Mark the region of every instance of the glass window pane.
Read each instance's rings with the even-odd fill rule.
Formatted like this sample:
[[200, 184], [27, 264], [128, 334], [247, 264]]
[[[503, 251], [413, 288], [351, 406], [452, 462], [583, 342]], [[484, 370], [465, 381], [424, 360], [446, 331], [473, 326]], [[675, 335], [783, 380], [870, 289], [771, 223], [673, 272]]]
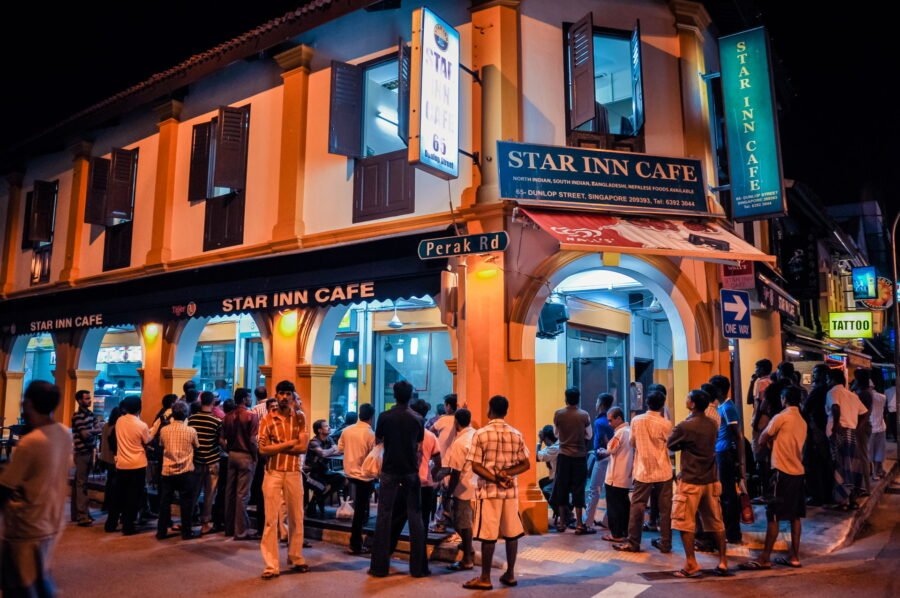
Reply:
[[578, 130], [615, 135], [634, 135], [633, 97], [630, 38], [626, 35], [620, 36], [594, 33], [594, 72], [597, 118], [582, 125]]
[[336, 368], [331, 380], [331, 390], [329, 416], [329, 424], [335, 429], [343, 425], [347, 412], [357, 412], [357, 384], [359, 369], [359, 338], [357, 334], [351, 335], [338, 335], [333, 344], [331, 362]]
[[414, 397], [430, 402], [433, 410], [442, 401], [443, 396], [452, 392], [452, 375], [446, 365], [445, 361], [452, 358], [449, 335], [446, 331], [413, 331], [409, 332], [377, 335], [374, 347], [376, 363], [376, 410], [390, 409], [394, 404], [392, 387], [395, 382], [406, 380], [414, 386]]
[[394, 59], [377, 65], [366, 70], [364, 80], [364, 94], [363, 151], [365, 156], [375, 156], [407, 148], [398, 135], [398, 109], [399, 105], [398, 84], [398, 61]]

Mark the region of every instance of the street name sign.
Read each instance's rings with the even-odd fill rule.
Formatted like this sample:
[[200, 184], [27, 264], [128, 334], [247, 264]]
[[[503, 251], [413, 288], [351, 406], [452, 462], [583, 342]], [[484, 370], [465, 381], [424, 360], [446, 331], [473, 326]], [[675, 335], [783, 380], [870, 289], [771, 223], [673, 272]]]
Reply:
[[422, 240], [418, 247], [419, 258], [423, 260], [442, 258], [471, 254], [478, 254], [505, 251], [509, 242], [508, 234], [504, 231]]

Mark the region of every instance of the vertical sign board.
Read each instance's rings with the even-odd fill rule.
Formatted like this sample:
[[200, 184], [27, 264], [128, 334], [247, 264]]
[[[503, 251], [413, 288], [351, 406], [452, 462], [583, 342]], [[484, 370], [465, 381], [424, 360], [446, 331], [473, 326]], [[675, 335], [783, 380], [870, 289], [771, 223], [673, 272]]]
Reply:
[[728, 339], [751, 339], [751, 323], [749, 293], [735, 290], [720, 289], [720, 297], [721, 313], [723, 325], [723, 336]]
[[786, 211], [777, 122], [769, 56], [768, 35], [763, 27], [719, 38], [720, 63], [733, 208], [732, 212], [734, 220], [754, 220], [782, 216]]
[[410, 97], [408, 162], [436, 176], [446, 179], [458, 178], [459, 165], [459, 72], [460, 38], [458, 31], [426, 7], [413, 11], [412, 40], [412, 55], [410, 81]]
[[869, 300], [878, 298], [878, 282], [875, 266], [867, 266], [865, 267], [856, 267], [852, 268], [852, 283], [854, 300]]

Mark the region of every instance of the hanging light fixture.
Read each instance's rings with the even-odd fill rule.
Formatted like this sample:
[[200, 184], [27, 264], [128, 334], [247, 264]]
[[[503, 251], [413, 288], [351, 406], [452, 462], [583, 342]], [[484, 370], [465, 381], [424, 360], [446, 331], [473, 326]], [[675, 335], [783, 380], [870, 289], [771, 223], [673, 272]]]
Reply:
[[397, 363], [403, 363], [404, 361], [404, 351], [402, 348], [398, 348], [397, 351]]
[[410, 342], [410, 350], [409, 348], [410, 355], [417, 355], [419, 347], [419, 340], [417, 337], [413, 337]]
[[387, 325], [389, 328], [396, 329], [401, 329], [405, 324], [399, 319], [396, 306], [394, 308], [394, 312], [393, 316]]
[[335, 339], [333, 343], [333, 356], [337, 357], [340, 356], [341, 352], [341, 344], [339, 339]]

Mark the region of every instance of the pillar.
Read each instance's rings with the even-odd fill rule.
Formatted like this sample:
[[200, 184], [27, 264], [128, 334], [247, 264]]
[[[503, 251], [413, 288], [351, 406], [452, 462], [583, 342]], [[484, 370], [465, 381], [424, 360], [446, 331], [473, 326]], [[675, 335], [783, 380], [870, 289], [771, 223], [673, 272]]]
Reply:
[[[53, 373], [55, 384], [59, 387], [61, 396], [60, 405], [55, 412], [55, 420], [67, 426], [71, 424], [71, 418], [76, 408], [74, 398], [75, 392], [82, 389], [78, 384], [84, 383], [84, 379], [79, 379], [78, 372], [87, 371], [78, 369], [78, 357], [84, 332], [80, 330], [65, 330], [52, 333], [56, 358], [56, 366]], [[93, 378], [90, 386], [83, 388], [91, 391], [93, 387]]]
[[[152, 418], [161, 408], [163, 395], [176, 392], [165, 388], [165, 382], [162, 374], [163, 370], [163, 349], [167, 340], [163, 332], [163, 325], [158, 323], [146, 323], [136, 326], [142, 349], [142, 367], [137, 369], [142, 381], [141, 395], [142, 401], [142, 418], [152, 424]], [[179, 387], [177, 394], [181, 394]]]
[[72, 285], [78, 279], [80, 271], [81, 243], [83, 233], [88, 184], [88, 176], [92, 147], [92, 143], [83, 140], [72, 147], [73, 159], [73, 176], [69, 202], [68, 221], [66, 226], [65, 249], [63, 266], [60, 275], [60, 281], [64, 284]]
[[8, 188], [8, 205], [2, 249], [2, 261], [0, 261], [0, 296], [6, 297], [15, 287], [15, 268], [19, 253], [20, 240], [18, 232], [21, 228], [23, 204], [22, 197], [22, 186], [24, 177], [22, 173], [12, 173], [7, 176]]
[[742, 403], [741, 410], [743, 414], [744, 431], [747, 438], [751, 437], [750, 425], [752, 408], [745, 403], [752, 375], [755, 369], [755, 363], [761, 359], [769, 359], [775, 368], [783, 357], [780, 314], [765, 310], [751, 311], [751, 326], [753, 334], [751, 339], [739, 340], [739, 351], [741, 375], [741, 387], [733, 389], [733, 394], [736, 402]]
[[445, 360], [445, 364], [452, 375], [452, 393], [458, 393], [458, 381], [457, 377], [458, 369], [458, 359], [451, 359]]
[[24, 372], [18, 371], [0, 371], [0, 415], [2, 426], [9, 426], [17, 423], [21, 412], [21, 401], [23, 390]]
[[519, 0], [489, 0], [482, 2], [473, 2], [472, 13], [472, 69], [481, 74], [482, 86], [474, 85], [472, 97], [473, 111], [473, 148], [481, 153], [480, 181], [473, 175], [473, 184], [478, 185], [475, 197], [476, 203], [489, 203], [499, 201], [499, 181], [496, 157], [496, 141], [501, 140], [520, 141], [520, 88], [519, 73], [520, 63]]
[[301, 364], [296, 366], [297, 384], [297, 391], [303, 401], [304, 410], [307, 415], [309, 425], [320, 418], [329, 422], [331, 389], [331, 379], [337, 368], [336, 366], [328, 365]]
[[[272, 324], [271, 328], [272, 332], [271, 368], [272, 392], [279, 381], [286, 380], [296, 383], [298, 359], [298, 330], [301, 317], [305, 317], [305, 311], [302, 316], [300, 310], [293, 309], [274, 313], [271, 317]], [[303, 397], [305, 404], [308, 397]]]
[[299, 238], [304, 234], [303, 217], [304, 187], [306, 164], [306, 143], [308, 104], [308, 85], [313, 48], [305, 45], [300, 45], [275, 55], [275, 60], [282, 69], [283, 93], [281, 127], [280, 169], [279, 167], [277, 218], [272, 234], [273, 243], [280, 249], [299, 247]]
[[159, 132], [159, 140], [157, 154], [157, 164], [155, 173], [150, 248], [146, 257], [146, 266], [158, 269], [171, 259], [171, 243], [173, 227], [173, 216], [175, 197], [175, 176], [177, 152], [177, 139], [182, 107], [182, 102], [175, 100], [169, 100], [155, 108], [159, 118], [158, 128]]
[[[174, 394], [181, 396], [183, 392], [183, 387], [184, 383], [191, 379], [197, 374], [198, 370], [194, 368], [161, 367], [161, 373], [162, 387], [160, 397], [165, 394]], [[151, 416], [156, 414], [154, 412]]]
[[265, 379], [265, 385], [267, 392], [268, 397], [274, 397], [274, 384], [272, 380], [272, 367], [268, 365], [259, 365], [258, 368], [261, 374]]

